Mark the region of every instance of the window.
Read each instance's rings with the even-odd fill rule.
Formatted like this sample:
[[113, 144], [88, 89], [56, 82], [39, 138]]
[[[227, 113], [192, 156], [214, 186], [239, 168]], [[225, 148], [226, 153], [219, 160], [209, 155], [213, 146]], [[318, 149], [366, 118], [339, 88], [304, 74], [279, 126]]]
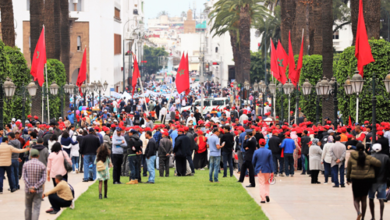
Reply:
[[215, 48], [215, 53], [218, 53], [218, 47]]
[[213, 106], [223, 106], [225, 104], [224, 101], [225, 100], [213, 100], [212, 102]]
[[69, 0], [69, 11], [82, 11], [82, 0]]
[[30, 9], [30, 0], [25, 1], [27, 2], [27, 11], [31, 10]]
[[114, 34], [114, 55], [118, 55], [119, 54], [120, 56], [121, 52], [121, 35], [117, 34]]
[[115, 8], [114, 17], [115, 19], [120, 20], [121, 20], [120, 15], [120, 10], [117, 8]]
[[333, 40], [338, 40], [339, 38], [339, 31], [335, 31], [337, 32], [333, 33]]
[[78, 36], [77, 39], [77, 51], [81, 51], [81, 46], [82, 48], [81, 44], [82, 46], [81, 41], [81, 36]]

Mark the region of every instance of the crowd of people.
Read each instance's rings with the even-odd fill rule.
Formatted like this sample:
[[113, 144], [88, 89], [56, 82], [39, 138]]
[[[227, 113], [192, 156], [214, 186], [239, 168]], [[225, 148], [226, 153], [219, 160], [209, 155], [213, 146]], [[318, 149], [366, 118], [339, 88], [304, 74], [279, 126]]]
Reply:
[[[64, 118], [53, 119], [46, 123], [40, 121], [38, 117], [29, 115], [24, 127], [20, 120], [13, 119], [11, 123], [0, 129], [0, 193], [3, 193], [3, 179], [6, 171], [11, 193], [21, 188], [18, 181], [21, 177], [25, 183], [26, 204], [25, 219], [38, 219], [41, 200], [47, 196], [52, 206], [47, 212], [55, 215], [62, 207], [74, 207], [74, 189], [68, 181], [68, 172], [76, 174], [83, 173], [83, 182], [99, 180], [98, 199], [107, 198], [107, 183], [110, 179], [109, 168], [113, 169], [112, 180], [114, 184], [122, 184], [121, 177], [126, 176], [126, 184], [133, 185], [142, 183], [155, 184], [156, 168], [160, 177], [171, 177], [170, 168], [175, 168], [174, 176], [193, 176], [197, 170], [209, 169], [209, 183], [220, 183], [220, 173], [223, 178], [232, 177], [236, 168], [239, 177], [238, 183], [249, 177], [250, 187], [256, 187], [255, 176], [260, 187], [261, 203], [270, 202], [270, 183], [274, 177], [292, 178], [300, 169], [301, 175], [310, 175], [312, 184], [320, 184], [320, 173], [324, 172], [324, 184], [332, 182], [334, 188], [343, 187], [347, 184], [352, 183], [354, 202], [358, 217], [365, 217], [367, 195], [371, 212], [374, 219], [374, 198], [376, 193], [381, 205], [381, 216], [383, 215], [384, 203], [390, 197], [387, 188], [390, 171], [389, 151], [390, 123], [384, 122], [377, 124], [377, 133], [373, 135], [370, 123], [334, 127], [330, 120], [324, 120], [323, 124], [309, 122], [303, 113], [299, 112], [299, 121], [295, 125], [294, 121], [282, 122], [276, 117], [271, 116], [270, 105], [266, 103], [264, 114], [259, 114], [259, 106], [254, 103], [241, 105], [235, 104], [214, 109], [203, 115], [192, 104], [196, 97], [182, 96], [172, 100], [179, 101], [181, 107], [191, 106], [190, 111], [180, 111], [174, 103], [170, 106], [170, 100], [160, 96], [144, 98], [105, 100], [101, 109], [95, 110], [88, 108], [79, 112], [73, 105]], [[46, 181], [53, 182], [54, 188], [48, 191], [44, 190]], [[374, 137], [376, 144], [371, 144]]]

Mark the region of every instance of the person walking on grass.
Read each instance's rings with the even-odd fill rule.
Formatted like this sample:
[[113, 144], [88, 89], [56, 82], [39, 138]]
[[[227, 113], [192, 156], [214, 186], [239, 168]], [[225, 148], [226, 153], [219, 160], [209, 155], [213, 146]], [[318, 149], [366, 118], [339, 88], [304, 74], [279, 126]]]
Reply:
[[[358, 143], [356, 147], [356, 151], [351, 152], [351, 155], [348, 161], [346, 178], [347, 176], [347, 184], [352, 183], [353, 196], [355, 209], [357, 213], [357, 220], [364, 219], [367, 206], [367, 198], [368, 192], [371, 187], [375, 177], [375, 171], [374, 167], [381, 167], [381, 163], [380, 160], [368, 155], [364, 152], [365, 147], [362, 143]], [[361, 211], [360, 208], [360, 203], [361, 205]]]
[[55, 178], [56, 186], [51, 190], [43, 194], [42, 195], [42, 199], [47, 196], [52, 207], [52, 211], [48, 212], [50, 214], [56, 214], [60, 211], [61, 207], [71, 207], [74, 196], [73, 188], [64, 180], [62, 175], [56, 175]]
[[189, 136], [184, 135], [184, 129], [181, 128], [176, 131], [178, 131], [178, 135], [175, 141], [174, 147], [173, 148], [173, 152], [175, 156], [175, 159], [177, 176], [186, 176], [186, 157], [189, 153], [190, 151], [190, 147], [191, 143], [189, 138], [187, 137]]
[[[372, 147], [373, 152], [371, 156], [381, 161], [381, 167], [379, 167], [375, 168], [375, 180], [372, 185], [369, 191], [369, 204], [370, 210], [372, 217], [372, 219], [375, 219], [375, 213], [374, 215], [375, 207], [374, 203], [375, 195], [376, 193], [377, 195], [377, 199], [379, 200], [380, 206], [380, 220], [383, 220], [384, 204], [384, 200], [385, 202], [386, 198], [387, 178], [389, 174], [390, 168], [390, 160], [387, 154], [383, 153], [382, 149], [382, 145], [379, 143], [375, 143]], [[382, 132], [382, 137], [383, 135], [383, 131], [379, 131], [378, 133]]]
[[259, 142], [259, 149], [255, 151], [253, 156], [252, 163], [254, 167], [255, 171], [256, 175], [257, 174], [260, 187], [260, 191], [261, 203], [265, 203], [265, 201], [269, 202], [270, 201], [269, 194], [269, 180], [272, 174], [273, 170], [273, 159], [271, 150], [265, 148], [266, 143], [265, 139], [260, 139]]
[[232, 158], [234, 142], [234, 137], [232, 133], [230, 131], [230, 126], [226, 125], [224, 128], [224, 133], [222, 136], [220, 143], [224, 146], [222, 149], [223, 163], [224, 173], [223, 177], [227, 177], [227, 162], [229, 165], [230, 173], [230, 177], [234, 176], [233, 175], [233, 162]]
[[146, 183], [150, 184], [154, 184], [155, 182], [155, 170], [154, 163], [156, 159], [156, 156], [157, 146], [156, 142], [152, 136], [152, 132], [151, 131], [147, 131], [145, 135], [146, 139], [148, 139], [148, 143], [146, 148], [145, 151], [145, 156], [147, 160], [147, 166], [149, 174], [149, 178], [147, 182]]
[[98, 148], [96, 158], [94, 162], [96, 166], [97, 170], [97, 179], [99, 182], [99, 199], [102, 199], [102, 186], [104, 181], [104, 198], [107, 198], [107, 194], [108, 186], [107, 184], [110, 177], [109, 168], [113, 166], [112, 165], [110, 158], [111, 157], [111, 153], [109, 149], [108, 149], [106, 145], [103, 144]]
[[126, 141], [124, 137], [124, 130], [123, 130], [119, 127], [118, 126], [114, 132], [112, 139], [112, 157], [113, 163], [113, 184], [122, 184], [120, 181], [121, 172], [121, 168], [123, 161], [123, 147], [127, 147], [127, 145]]
[[[224, 147], [220, 145], [219, 137], [220, 133], [220, 132], [218, 128], [214, 128], [213, 131], [213, 135], [211, 135], [208, 139], [208, 146], [210, 150], [210, 154], [209, 165], [210, 168], [209, 173], [209, 180], [211, 183], [214, 182], [219, 183], [218, 178], [219, 171], [220, 169], [221, 153], [221, 149]], [[213, 177], [213, 172], [214, 174], [214, 180]]]
[[30, 154], [30, 160], [26, 162], [23, 166], [22, 176], [25, 183], [25, 220], [38, 220], [39, 218], [41, 204], [42, 200], [43, 186], [45, 182], [46, 178], [46, 167], [40, 160], [39, 162], [39, 158], [40, 152], [36, 149], [31, 149]]

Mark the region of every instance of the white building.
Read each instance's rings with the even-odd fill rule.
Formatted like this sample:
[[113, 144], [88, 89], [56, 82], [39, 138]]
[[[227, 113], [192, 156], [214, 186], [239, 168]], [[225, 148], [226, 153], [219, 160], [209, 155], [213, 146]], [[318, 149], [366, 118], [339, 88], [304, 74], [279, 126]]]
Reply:
[[[143, 8], [144, 0], [69, 0], [70, 34], [70, 82], [75, 83], [77, 79], [79, 66], [80, 66], [84, 49], [86, 46], [88, 57], [87, 56], [88, 64], [87, 78], [88, 82], [99, 81], [103, 83], [106, 81], [109, 85], [107, 91], [123, 91], [123, 54], [129, 50], [129, 45], [127, 40], [135, 29], [137, 38], [143, 30], [144, 18]], [[16, 28], [16, 44], [24, 53], [28, 63], [31, 63], [30, 59], [29, 42], [30, 26], [29, 21], [30, 17], [29, 8], [30, 0], [14, 0], [13, 5]], [[128, 61], [125, 60], [126, 70], [126, 80], [128, 76]], [[133, 52], [137, 46], [138, 40], [134, 41]], [[123, 50], [123, 39], [125, 39], [125, 47]], [[127, 60], [132, 56], [126, 56]]]

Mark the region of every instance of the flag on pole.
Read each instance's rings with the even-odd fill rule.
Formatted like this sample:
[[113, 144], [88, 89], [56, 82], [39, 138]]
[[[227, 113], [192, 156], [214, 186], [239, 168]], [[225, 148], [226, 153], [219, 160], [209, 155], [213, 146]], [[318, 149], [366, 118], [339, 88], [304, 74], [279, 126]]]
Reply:
[[372, 55], [370, 46], [369, 44], [363, 12], [363, 5], [362, 0], [360, 0], [359, 5], [359, 9], [358, 22], [356, 35], [355, 52], [355, 57], [357, 58], [357, 62], [358, 70], [361, 76], [363, 77], [364, 73], [364, 66], [370, 63], [375, 61]]
[[34, 81], [38, 80], [38, 85], [42, 86], [44, 82], [44, 68], [47, 61], [46, 58], [45, 34], [45, 28], [43, 27], [34, 52], [32, 59], [32, 64], [31, 68], [30, 73], [33, 77]]
[[276, 50], [273, 43], [272, 39], [270, 39], [271, 45], [271, 60], [270, 64], [271, 68], [271, 73], [275, 78], [277, 80], [280, 82], [281, 82], [281, 78], [279, 72], [279, 70], [277, 61], [277, 57]]
[[[304, 40], [304, 34], [302, 31], [302, 39], [299, 57], [298, 62], [298, 64], [295, 68], [295, 62], [293, 53], [289, 54], [289, 61], [290, 61], [294, 64], [290, 65], [294, 67], [293, 70], [290, 66], [289, 68], [289, 78], [294, 85], [296, 87], [299, 82], [300, 76], [300, 72], [303, 64]], [[289, 52], [292, 51], [291, 39], [290, 38], [289, 47]]]
[[80, 67], [76, 84], [79, 88], [80, 95], [83, 96], [81, 89], [81, 87], [83, 83], [86, 79], [87, 67], [87, 56], [86, 58], [87, 49], [85, 48], [83, 55], [82, 61]]
[[177, 73], [175, 82], [176, 84], [177, 91], [179, 94], [185, 91], [186, 95], [190, 92], [189, 79], [189, 70], [188, 53], [186, 57], [183, 52], [182, 56]]
[[283, 84], [285, 84], [287, 80], [285, 72], [286, 72], [286, 68], [288, 63], [287, 56], [287, 54], [284, 49], [280, 41], [278, 41], [278, 45], [276, 51], [276, 58], [277, 60], [278, 70], [280, 77], [280, 82]]
[[132, 91], [132, 95], [134, 95], [135, 88], [137, 84], [137, 81], [140, 76], [140, 73], [138, 63], [135, 55], [133, 56], [134, 58], [134, 69], [132, 79], [132, 87], [133, 87]]
[[295, 69], [295, 63], [293, 50], [291, 40], [291, 33], [289, 30], [289, 52], [288, 56], [289, 74], [289, 78], [294, 85], [295, 86], [297, 85], [297, 81], [295, 79], [295, 74], [296, 76]]

